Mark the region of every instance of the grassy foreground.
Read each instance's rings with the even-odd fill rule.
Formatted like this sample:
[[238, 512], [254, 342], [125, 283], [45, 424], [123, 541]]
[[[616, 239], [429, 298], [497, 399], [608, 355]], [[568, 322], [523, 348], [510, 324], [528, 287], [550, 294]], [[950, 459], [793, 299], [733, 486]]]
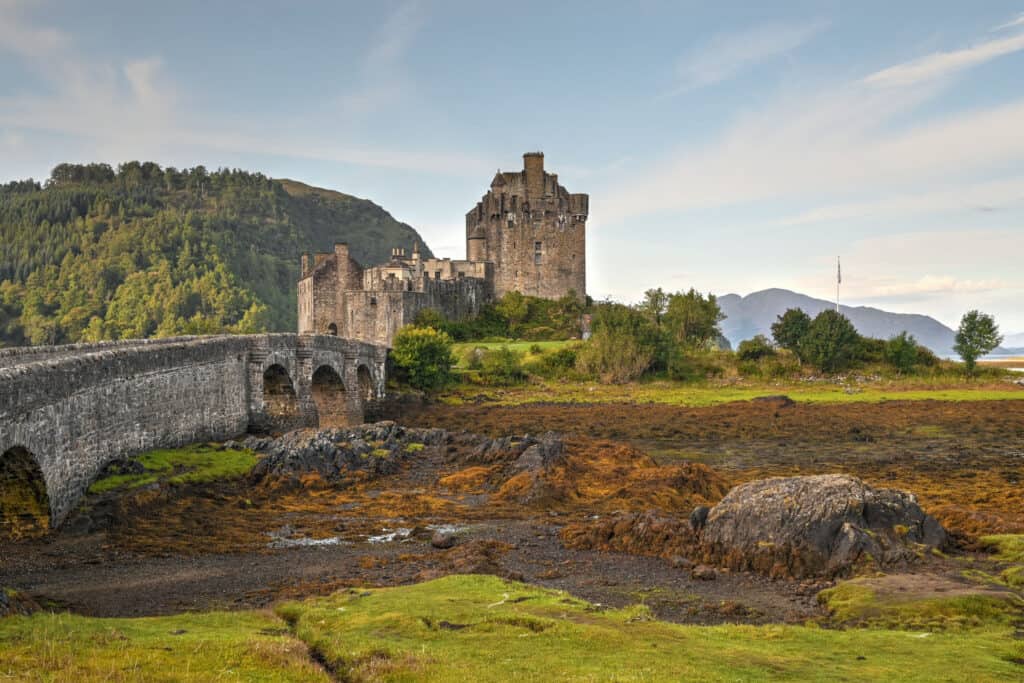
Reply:
[[31, 681], [225, 681], [282, 682], [291, 681], [326, 681], [331, 680], [309, 658], [306, 646], [289, 635], [286, 626], [270, 612], [215, 612], [165, 617], [126, 619], [97, 619], [65, 614], [39, 614], [0, 619], [0, 680]]
[[276, 611], [284, 622], [265, 612], [213, 613], [139, 619], [102, 619], [46, 614], [0, 620], [0, 676], [15, 680], [146, 681], [177, 680], [315, 681], [328, 679], [310, 657], [311, 650], [342, 680], [428, 681], [588, 680], [643, 681], [873, 680], [930, 681], [1010, 681], [1023, 672], [1024, 644], [1012, 638], [1012, 629], [1002, 623], [947, 632], [866, 629], [832, 630], [813, 626], [683, 626], [656, 621], [643, 606], [609, 611], [557, 592], [486, 576], [461, 575], [400, 588], [346, 590], [327, 597], [283, 604]]

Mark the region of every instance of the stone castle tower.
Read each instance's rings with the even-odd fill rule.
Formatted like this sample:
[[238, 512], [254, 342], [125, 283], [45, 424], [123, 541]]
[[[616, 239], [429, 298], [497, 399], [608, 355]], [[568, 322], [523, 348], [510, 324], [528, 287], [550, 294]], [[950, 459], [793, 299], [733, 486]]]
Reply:
[[586, 297], [585, 226], [588, 215], [588, 194], [571, 194], [558, 183], [557, 175], [545, 172], [542, 152], [524, 154], [524, 171], [496, 174], [486, 195], [466, 217], [467, 259], [422, 259], [418, 249], [407, 255], [403, 248], [393, 249], [390, 261], [366, 268], [350, 257], [347, 244], [337, 243], [333, 252], [302, 256], [298, 295], [299, 334], [327, 334], [390, 345], [398, 329], [414, 321], [420, 311], [432, 308], [451, 320], [475, 317], [483, 306], [510, 291], [554, 300], [572, 292], [582, 300]]
[[467, 257], [469, 261], [484, 261], [494, 264], [494, 290], [497, 298], [509, 291], [517, 291], [527, 295], [546, 298], [558, 298], [571, 291], [582, 299], [586, 296], [585, 228], [590, 200], [587, 194], [572, 194], [559, 184], [557, 174], [545, 173], [543, 152], [524, 153], [524, 170], [519, 172], [498, 172], [492, 181], [490, 189], [466, 216]]

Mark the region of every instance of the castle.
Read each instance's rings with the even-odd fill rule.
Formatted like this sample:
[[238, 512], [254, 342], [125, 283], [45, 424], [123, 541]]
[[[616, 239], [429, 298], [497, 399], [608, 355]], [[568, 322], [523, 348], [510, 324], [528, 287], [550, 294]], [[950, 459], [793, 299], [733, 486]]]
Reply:
[[588, 194], [571, 194], [558, 183], [558, 175], [545, 172], [543, 152], [525, 153], [523, 171], [496, 173], [489, 190], [466, 216], [466, 260], [423, 259], [417, 247], [409, 254], [397, 247], [387, 263], [364, 268], [350, 256], [347, 244], [336, 244], [333, 252], [302, 256], [298, 295], [299, 334], [326, 334], [390, 345], [396, 333], [425, 309], [434, 309], [453, 321], [476, 316], [483, 305], [511, 291], [552, 300], [573, 293], [582, 300], [586, 296], [585, 231], [589, 201]]

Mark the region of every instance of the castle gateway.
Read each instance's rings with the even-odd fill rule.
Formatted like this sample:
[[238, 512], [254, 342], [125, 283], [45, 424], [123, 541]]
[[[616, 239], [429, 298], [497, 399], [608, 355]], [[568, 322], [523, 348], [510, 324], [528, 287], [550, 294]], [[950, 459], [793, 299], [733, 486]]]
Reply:
[[334, 253], [303, 255], [298, 290], [299, 334], [326, 334], [390, 345], [396, 333], [423, 309], [433, 309], [454, 320], [476, 316], [483, 305], [511, 291], [554, 300], [571, 293], [582, 300], [586, 296], [585, 229], [590, 199], [587, 194], [571, 194], [558, 183], [558, 175], [545, 172], [542, 152], [525, 153], [522, 172], [497, 172], [486, 195], [466, 215], [466, 260], [422, 259], [417, 247], [409, 254], [397, 247], [387, 263], [365, 268], [350, 256], [346, 244], [335, 244]]

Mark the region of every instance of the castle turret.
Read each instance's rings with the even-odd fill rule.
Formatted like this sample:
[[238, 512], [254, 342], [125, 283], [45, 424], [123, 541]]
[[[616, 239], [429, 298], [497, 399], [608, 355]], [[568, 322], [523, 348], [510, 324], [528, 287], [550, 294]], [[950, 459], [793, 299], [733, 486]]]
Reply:
[[531, 152], [523, 154], [526, 180], [526, 187], [527, 195], [530, 199], [535, 201], [540, 199], [544, 193], [544, 156], [542, 152]]

